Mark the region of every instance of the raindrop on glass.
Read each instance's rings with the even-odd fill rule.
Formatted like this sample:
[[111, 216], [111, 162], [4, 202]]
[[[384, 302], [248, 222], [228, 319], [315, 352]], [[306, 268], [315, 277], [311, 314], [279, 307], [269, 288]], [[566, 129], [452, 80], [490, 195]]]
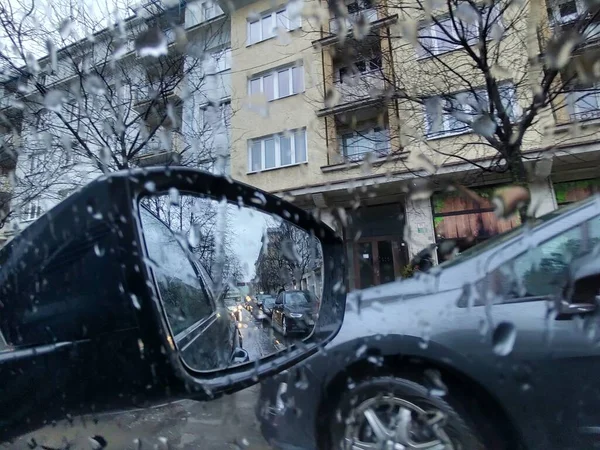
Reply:
[[492, 337], [493, 349], [496, 354], [502, 356], [506, 356], [512, 352], [516, 339], [517, 331], [514, 325], [510, 322], [501, 322], [495, 329]]

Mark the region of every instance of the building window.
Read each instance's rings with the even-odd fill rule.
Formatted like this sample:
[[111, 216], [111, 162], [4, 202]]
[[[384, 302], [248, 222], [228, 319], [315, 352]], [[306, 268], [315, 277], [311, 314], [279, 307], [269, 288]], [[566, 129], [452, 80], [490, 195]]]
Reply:
[[359, 75], [366, 75], [375, 72], [380, 72], [382, 67], [382, 54], [378, 54], [371, 57], [362, 59], [355, 61], [352, 68], [342, 67], [338, 70], [336, 82], [344, 83], [345, 82], [355, 83], [354, 76]]
[[34, 200], [28, 203], [22, 210], [21, 216], [23, 221], [31, 221], [36, 219], [42, 215], [42, 208], [39, 200]]
[[252, 95], [263, 93], [269, 101], [297, 94], [304, 91], [304, 75], [303, 66], [294, 66], [275, 70], [254, 78], [249, 81], [249, 94]]
[[455, 240], [458, 250], [462, 251], [497, 234], [502, 233], [521, 224], [519, 215], [514, 215], [507, 219], [499, 219], [494, 212], [494, 207], [490, 201], [497, 187], [473, 188], [474, 190], [484, 201], [481, 205], [454, 192], [443, 192], [432, 195], [432, 207], [434, 219], [434, 228], [437, 242], [439, 243], [447, 239]]
[[555, 0], [548, 3], [548, 16], [552, 25], [559, 24], [565, 24], [575, 20], [585, 12], [585, 6], [583, 0]]
[[600, 178], [593, 179], [563, 182], [553, 183], [554, 191], [558, 207], [562, 206], [585, 199], [596, 193], [600, 193]]
[[[424, 100], [426, 124], [426, 134], [429, 138], [462, 133], [469, 131], [474, 120], [489, 111], [488, 93], [486, 89], [477, 89], [473, 91], [466, 91], [448, 95], [430, 97]], [[500, 94], [504, 108], [512, 121], [518, 117], [518, 106], [516, 100], [515, 88], [511, 83], [499, 87]]]
[[580, 85], [575, 87], [570, 91], [566, 93], [567, 106], [571, 119], [582, 121], [600, 118], [600, 85], [596, 84], [585, 86]]
[[231, 48], [227, 47], [222, 49], [218, 51], [212, 52], [210, 55], [209, 66], [207, 72], [214, 74], [226, 71], [231, 69]]
[[378, 127], [374, 127], [352, 132], [342, 135], [342, 148], [344, 157], [348, 160], [353, 161], [362, 160], [367, 153], [374, 153], [376, 157], [381, 157], [389, 154], [389, 134], [388, 130]]
[[292, 18], [288, 17], [287, 9], [283, 9], [278, 11], [269, 13], [262, 15], [260, 19], [248, 22], [248, 33], [247, 44], [249, 45], [277, 36], [277, 28], [284, 30], [291, 31], [300, 27], [301, 25], [301, 17], [299, 16]]
[[288, 132], [264, 137], [257, 139], [250, 140], [248, 149], [249, 165], [249, 171], [254, 172], [288, 166], [305, 162], [307, 161], [306, 129], [299, 129]]
[[[468, 23], [455, 19], [448, 18], [446, 19], [438, 19], [438, 23], [429, 24], [423, 27], [419, 30], [418, 37], [420, 45], [418, 52], [418, 57], [424, 57], [436, 55], [455, 50], [462, 47], [461, 38], [465, 39], [470, 46], [478, 41], [479, 37], [479, 20]], [[489, 25], [496, 23], [502, 26], [501, 11], [495, 7], [487, 20]], [[487, 8], [479, 12], [485, 21], [487, 17]], [[488, 32], [489, 37], [491, 38], [492, 33]], [[461, 30], [460, 35], [456, 30]]]

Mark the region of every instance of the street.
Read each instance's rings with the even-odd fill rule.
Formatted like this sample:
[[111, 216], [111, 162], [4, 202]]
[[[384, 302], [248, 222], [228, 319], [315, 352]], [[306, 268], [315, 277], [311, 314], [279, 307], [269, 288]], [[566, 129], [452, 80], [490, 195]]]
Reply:
[[[78, 417], [70, 424], [64, 420], [53, 427], [47, 427], [20, 438], [15, 443], [0, 445], [1, 450], [20, 450], [27, 448], [73, 450], [103, 448], [90, 439], [95, 436], [101, 436], [107, 442], [106, 449], [145, 449], [194, 449], [211, 450], [232, 449], [265, 450], [270, 448], [260, 434], [254, 412], [260, 387], [256, 385], [237, 393], [209, 402], [182, 401], [154, 408], [101, 415], [97, 416], [97, 424], [88, 418], [84, 421]], [[252, 361], [286, 347], [284, 341], [277, 333], [273, 332], [268, 322], [257, 319], [246, 310], [242, 310], [242, 329], [243, 343]], [[33, 437], [38, 447], [30, 445]]]

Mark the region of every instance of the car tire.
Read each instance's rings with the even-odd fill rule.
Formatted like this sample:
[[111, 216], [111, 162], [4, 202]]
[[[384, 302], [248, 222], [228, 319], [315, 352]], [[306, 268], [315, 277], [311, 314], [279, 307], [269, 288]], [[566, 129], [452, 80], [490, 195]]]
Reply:
[[[382, 376], [368, 379], [342, 394], [338, 405], [330, 416], [330, 449], [353, 449], [352, 442], [356, 443], [356, 448], [368, 448], [368, 443], [379, 444], [384, 448], [415, 448], [414, 444], [432, 443], [431, 448], [436, 448], [434, 443], [438, 442], [438, 448], [444, 448], [448, 450], [485, 450], [482, 441], [471, 425], [472, 421], [465, 413], [460, 413], [451, 404], [451, 399], [447, 395], [443, 397], [432, 396], [426, 387], [409, 379], [390, 376]], [[417, 448], [430, 448], [426, 446]]]

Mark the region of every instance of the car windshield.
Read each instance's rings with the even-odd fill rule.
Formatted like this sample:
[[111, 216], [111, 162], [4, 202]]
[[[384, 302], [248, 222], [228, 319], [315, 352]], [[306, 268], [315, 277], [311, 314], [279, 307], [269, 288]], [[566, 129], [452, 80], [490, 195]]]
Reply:
[[285, 301], [286, 305], [291, 306], [308, 306], [314, 303], [315, 299], [311, 293], [305, 292], [287, 292], [285, 295]]
[[600, 161], [600, 0], [0, 0], [0, 450], [40, 449], [367, 450], [581, 450], [600, 449], [600, 266]]

